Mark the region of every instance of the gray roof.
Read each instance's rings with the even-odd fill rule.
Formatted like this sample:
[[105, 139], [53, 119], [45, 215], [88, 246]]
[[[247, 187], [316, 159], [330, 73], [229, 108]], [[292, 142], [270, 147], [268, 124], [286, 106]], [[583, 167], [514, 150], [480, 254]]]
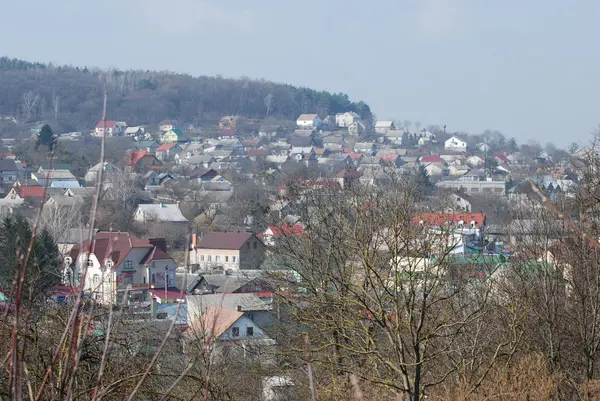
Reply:
[[51, 180], [60, 179], [67, 179], [74, 180], [76, 179], [74, 175], [68, 170], [48, 170], [50, 171], [39, 172], [33, 173], [31, 174], [39, 179], [45, 179], [47, 178]]
[[141, 211], [144, 215], [146, 219], [153, 220], [168, 222], [186, 222], [188, 221], [182, 214], [178, 204], [169, 204], [162, 203], [158, 204], [142, 204], [138, 205], [138, 211]]
[[185, 162], [190, 165], [197, 165], [215, 161], [216, 160], [214, 156], [210, 155], [202, 154], [197, 154], [199, 155], [194, 155], [189, 158]]
[[237, 310], [239, 306], [242, 311], [268, 311], [272, 310], [272, 305], [260, 299], [256, 294], [250, 293], [243, 293], [241, 294], [218, 294], [196, 295], [189, 295], [185, 298], [188, 305], [188, 314], [192, 319], [188, 318], [188, 322], [193, 321], [202, 315], [208, 309], [212, 307], [223, 308], [231, 310]]
[[22, 170], [21, 166], [13, 160], [11, 159], [1, 159], [0, 162], [0, 171], [18, 171]]

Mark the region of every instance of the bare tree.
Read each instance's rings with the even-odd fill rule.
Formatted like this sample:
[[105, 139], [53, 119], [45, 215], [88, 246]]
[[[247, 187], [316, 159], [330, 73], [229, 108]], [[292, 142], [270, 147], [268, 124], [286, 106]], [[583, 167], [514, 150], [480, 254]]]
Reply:
[[39, 100], [40, 96], [32, 91], [29, 91], [24, 93], [22, 97], [25, 116], [27, 120], [32, 117], [35, 110], [36, 105]]
[[266, 109], [266, 114], [264, 115], [268, 116], [270, 114], [273, 102], [274, 102], [274, 95], [271, 93], [270, 93], [265, 97], [264, 101]]
[[53, 93], [52, 98], [52, 104], [54, 116], [55, 121], [56, 120], [58, 119], [60, 103], [60, 96], [55, 93]]

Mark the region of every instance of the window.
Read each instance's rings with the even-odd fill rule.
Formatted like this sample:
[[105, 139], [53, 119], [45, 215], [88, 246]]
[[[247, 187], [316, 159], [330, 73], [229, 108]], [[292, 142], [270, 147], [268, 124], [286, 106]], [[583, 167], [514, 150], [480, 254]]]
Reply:
[[239, 337], [239, 327], [233, 327], [232, 330], [232, 336], [235, 337]]
[[216, 255], [218, 256], [215, 256], [215, 262], [218, 262], [216, 263], [220, 262], [220, 256]]
[[94, 265], [93, 260], [90, 258], [88, 258], [87, 261], [87, 266], [88, 268], [92, 268]]
[[100, 275], [96, 274], [94, 275], [93, 276], [92, 281], [94, 285], [98, 285], [100, 282]]
[[133, 262], [130, 260], [126, 260], [124, 264], [124, 269], [130, 270], [133, 269]]
[[235, 264], [236, 260], [236, 256], [233, 256], [232, 259], [232, 260]]
[[252, 337], [254, 333], [253, 327], [247, 327], [246, 330], [246, 335], [250, 337]]
[[104, 264], [107, 269], [111, 269], [114, 265], [114, 262], [110, 259], [105, 259]]
[[253, 249], [257, 249], [257, 242], [254, 242], [253, 245]]
[[212, 260], [212, 259], [211, 255], [208, 255], [207, 258], [208, 262], [211, 262]]
[[203, 262], [204, 262], [204, 255], [200, 255], [200, 261]]

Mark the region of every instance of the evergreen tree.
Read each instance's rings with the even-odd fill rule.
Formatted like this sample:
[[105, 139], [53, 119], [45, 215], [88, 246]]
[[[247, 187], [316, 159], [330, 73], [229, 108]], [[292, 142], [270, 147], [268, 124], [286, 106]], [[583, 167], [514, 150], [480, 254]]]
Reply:
[[[27, 298], [31, 294], [33, 298], [38, 298], [50, 287], [60, 284], [61, 274], [61, 258], [56, 244], [49, 232], [44, 229], [35, 238], [32, 250], [26, 269], [25, 281], [22, 295]], [[26, 219], [21, 216], [8, 216], [0, 224], [0, 288], [10, 289], [16, 273], [22, 272], [23, 266], [32, 235], [31, 227]]]
[[415, 185], [421, 190], [424, 195], [430, 194], [434, 190], [434, 186], [424, 165], [419, 165], [418, 169], [414, 177]]
[[52, 151], [54, 144], [55, 138], [53, 132], [51, 128], [48, 124], [44, 124], [41, 129], [38, 135], [36, 145], [36, 150], [41, 145], [47, 146], [50, 151]]

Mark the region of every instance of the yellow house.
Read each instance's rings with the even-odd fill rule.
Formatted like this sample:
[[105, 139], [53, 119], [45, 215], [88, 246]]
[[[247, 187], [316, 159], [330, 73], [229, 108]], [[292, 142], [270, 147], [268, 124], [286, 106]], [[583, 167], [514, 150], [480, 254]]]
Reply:
[[172, 129], [168, 131], [161, 135], [161, 143], [176, 143], [182, 139], [183, 135], [182, 131], [179, 129]]

